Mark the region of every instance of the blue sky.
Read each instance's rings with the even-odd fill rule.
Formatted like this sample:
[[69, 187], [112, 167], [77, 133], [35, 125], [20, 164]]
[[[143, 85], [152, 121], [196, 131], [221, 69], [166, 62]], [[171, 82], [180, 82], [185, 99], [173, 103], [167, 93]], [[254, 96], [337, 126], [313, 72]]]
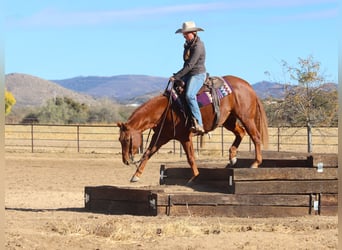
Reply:
[[[12, 0], [5, 3], [4, 25], [5, 35], [5, 73], [26, 73], [46, 79], [63, 79], [78, 76], [109, 76], [127, 74], [137, 74], [168, 77], [181, 68], [184, 38], [175, 32], [185, 21], [192, 20], [206, 31], [198, 33], [206, 45], [207, 57], [207, 71], [212, 75], [225, 75], [230, 74], [242, 77], [253, 84], [262, 80], [284, 81], [281, 61], [284, 60], [295, 67], [299, 57], [305, 58], [311, 55], [321, 64], [321, 69], [327, 80], [338, 82], [338, 36], [337, 32], [338, 0], [266, 0], [206, 1], [202, 0], [180, 1], [176, 0], [168, 1], [114, 1], [104, 0], [94, 1], [86, 0], [78, 1], [62, 0], [56, 1], [36, 0], [26, 1]], [[265, 70], [270, 72], [270, 76], [265, 74]]]

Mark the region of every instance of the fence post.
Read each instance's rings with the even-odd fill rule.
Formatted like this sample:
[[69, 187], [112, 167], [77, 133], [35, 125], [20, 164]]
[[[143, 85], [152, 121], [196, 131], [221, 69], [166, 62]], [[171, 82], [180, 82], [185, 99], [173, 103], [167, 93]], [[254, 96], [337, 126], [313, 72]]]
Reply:
[[311, 126], [310, 122], [307, 122], [307, 141], [308, 153], [312, 153], [312, 135]]
[[182, 147], [181, 143], [179, 143], [180, 153], [180, 159], [182, 156]]
[[79, 138], [80, 140], [79, 135], [79, 125], [77, 125], [77, 151], [79, 154], [80, 150], [80, 141]]
[[277, 135], [277, 151], [280, 152], [280, 127], [278, 127], [277, 130], [278, 134]]
[[34, 151], [34, 147], [33, 132], [33, 123], [31, 123], [31, 153], [35, 152]]
[[223, 134], [223, 126], [221, 126], [221, 155], [223, 158], [224, 154], [224, 142], [223, 139], [224, 141]]

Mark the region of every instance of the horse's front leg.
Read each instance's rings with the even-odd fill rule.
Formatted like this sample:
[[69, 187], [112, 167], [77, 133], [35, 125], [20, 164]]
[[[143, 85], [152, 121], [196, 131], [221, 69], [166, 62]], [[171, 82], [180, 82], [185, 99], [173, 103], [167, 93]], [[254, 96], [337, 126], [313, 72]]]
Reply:
[[130, 181], [133, 182], [138, 182], [140, 179], [140, 177], [142, 174], [148, 161], [152, 156], [155, 153], [159, 150], [162, 145], [164, 145], [168, 140], [169, 139], [159, 138], [156, 143], [156, 138], [153, 136], [151, 140], [150, 144], [148, 148], [144, 153], [141, 159], [140, 160], [139, 166], [137, 167], [136, 171], [132, 177]]
[[184, 141], [181, 141], [181, 143], [186, 154], [188, 163], [190, 166], [193, 172], [193, 176], [189, 179], [188, 184], [192, 184], [195, 179], [199, 176], [199, 173], [197, 165], [195, 161], [195, 156], [193, 144], [192, 139], [192, 137], [188, 137], [190, 138]]
[[131, 182], [138, 182], [140, 180], [140, 176], [141, 176], [147, 163], [147, 162], [152, 155], [153, 154], [151, 150], [147, 149], [149, 150], [145, 151], [141, 159], [140, 160], [139, 166], [137, 168], [135, 173], [132, 177], [130, 181]]

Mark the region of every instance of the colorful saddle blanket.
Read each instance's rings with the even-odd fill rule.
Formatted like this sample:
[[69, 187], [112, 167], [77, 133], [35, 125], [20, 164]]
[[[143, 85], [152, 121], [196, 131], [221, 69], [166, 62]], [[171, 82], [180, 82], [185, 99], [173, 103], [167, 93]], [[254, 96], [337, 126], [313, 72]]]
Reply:
[[[199, 107], [203, 107], [212, 104], [214, 109], [215, 114], [215, 118], [212, 125], [212, 129], [217, 127], [220, 116], [220, 100], [224, 97], [232, 93], [232, 89], [229, 83], [221, 77], [208, 77], [203, 85], [199, 91], [197, 95], [197, 100]], [[174, 103], [179, 109], [183, 114], [187, 121], [189, 113], [188, 107], [184, 99], [184, 90], [185, 84], [181, 80], [174, 85], [171, 89], [167, 90], [165, 94], [170, 95]]]
[[[197, 95], [197, 101], [199, 105], [199, 107], [201, 107], [217, 102], [224, 97], [232, 93], [232, 88], [229, 83], [222, 78], [220, 77], [208, 77], [207, 79], [199, 91]], [[181, 83], [181, 89], [180, 91], [178, 87], [179, 85], [178, 83], [176, 87], [175, 85], [171, 90], [167, 90], [172, 97], [173, 101], [177, 103], [181, 102], [180, 97], [184, 91], [184, 83]]]
[[[197, 95], [197, 100], [200, 108], [201, 107], [214, 103], [213, 102], [213, 97], [216, 92], [216, 95], [219, 100], [233, 92], [232, 91], [232, 89], [229, 83], [224, 80], [223, 78], [219, 77], [210, 77], [206, 82], [202, 88]], [[213, 93], [209, 90], [212, 89], [212, 91], [216, 91]], [[204, 90], [202, 89], [205, 88]]]

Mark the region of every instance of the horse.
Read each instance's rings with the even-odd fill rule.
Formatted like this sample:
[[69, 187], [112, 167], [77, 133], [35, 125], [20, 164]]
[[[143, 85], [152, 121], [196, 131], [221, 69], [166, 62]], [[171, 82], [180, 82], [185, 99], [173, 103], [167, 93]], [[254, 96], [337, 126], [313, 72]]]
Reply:
[[[184, 118], [179, 111], [170, 105], [170, 99], [166, 94], [161, 94], [150, 99], [134, 110], [126, 122], [118, 122], [117, 125], [120, 129], [119, 140], [121, 144], [122, 154], [122, 162], [127, 165], [134, 162], [134, 156], [138, 151], [142, 143], [142, 134], [145, 130], [150, 129], [154, 131], [149, 145], [138, 162], [136, 170], [130, 181], [135, 182], [139, 181], [141, 176], [148, 161], [162, 146], [171, 140], [174, 139], [180, 142], [185, 152], [188, 163], [192, 170], [192, 176], [187, 183], [192, 183], [200, 175], [195, 159], [195, 155], [192, 138], [196, 135], [190, 129]], [[247, 81], [238, 77], [230, 75], [220, 77], [232, 87], [232, 93], [223, 97], [220, 101], [219, 107], [220, 115], [216, 122], [218, 126], [213, 126], [215, 115], [212, 105], [207, 105], [200, 108], [205, 133], [212, 131], [215, 127], [222, 126], [234, 134], [235, 138], [229, 149], [229, 158], [227, 167], [234, 166], [237, 161], [237, 150], [243, 138], [247, 132], [254, 144], [255, 154], [255, 158], [250, 167], [257, 168], [262, 163], [261, 144], [267, 149], [268, 139], [268, 126], [266, 114], [262, 104], [252, 87]]]

